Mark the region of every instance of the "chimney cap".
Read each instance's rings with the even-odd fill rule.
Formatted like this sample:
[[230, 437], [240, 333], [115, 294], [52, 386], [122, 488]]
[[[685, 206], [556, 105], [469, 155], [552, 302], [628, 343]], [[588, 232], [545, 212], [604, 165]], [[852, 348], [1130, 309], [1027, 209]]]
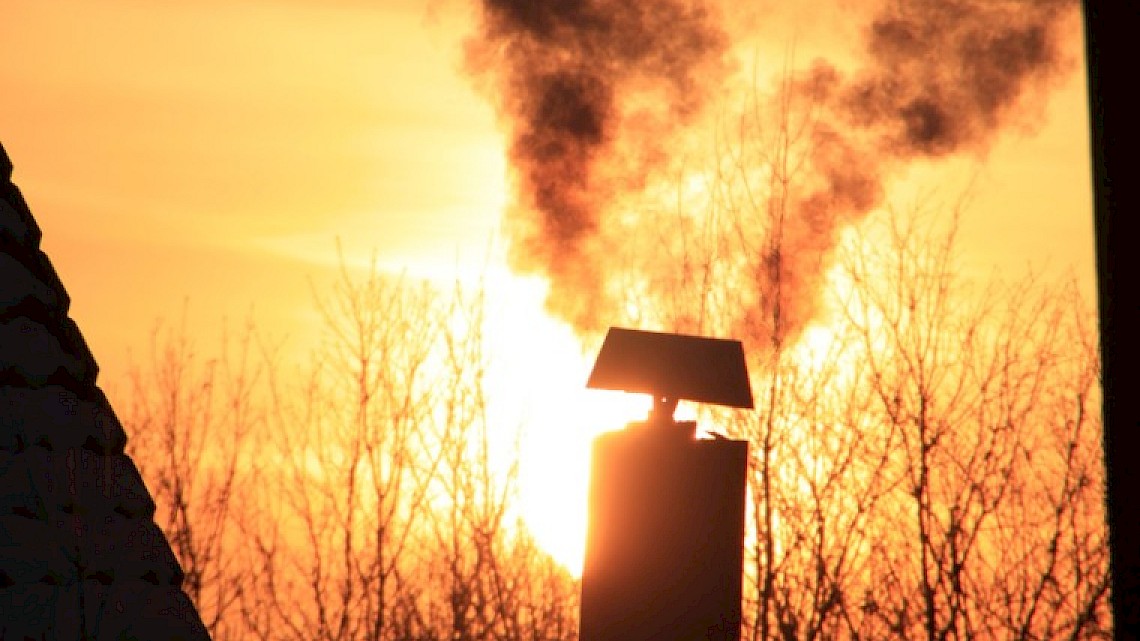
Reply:
[[588, 388], [652, 394], [657, 402], [668, 399], [674, 402], [681, 399], [747, 409], [753, 408], [754, 404], [741, 342], [736, 340], [610, 327], [587, 383]]

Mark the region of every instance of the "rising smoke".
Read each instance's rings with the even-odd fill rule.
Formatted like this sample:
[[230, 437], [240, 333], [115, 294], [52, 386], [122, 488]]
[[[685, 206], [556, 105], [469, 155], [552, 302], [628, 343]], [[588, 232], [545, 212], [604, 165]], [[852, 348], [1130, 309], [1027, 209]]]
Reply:
[[642, 188], [664, 161], [672, 134], [699, 114], [705, 97], [714, 91], [729, 71], [725, 62], [730, 43], [714, 12], [703, 3], [684, 0], [637, 2], [623, 0], [487, 0], [482, 3], [482, 33], [469, 45], [469, 64], [477, 73], [491, 75], [497, 107], [511, 135], [509, 154], [514, 171], [516, 203], [509, 217], [514, 268], [547, 274], [552, 281], [549, 308], [581, 328], [595, 328], [615, 302], [604, 297], [607, 273], [597, 247], [612, 203], [624, 193]]
[[[477, 77], [486, 81], [508, 134], [515, 193], [508, 220], [513, 268], [550, 277], [549, 310], [587, 333], [624, 319], [623, 291], [614, 282], [657, 283], [659, 276], [646, 270], [670, 270], [670, 260], [621, 261], [618, 256], [628, 251], [670, 254], [673, 249], [652, 206], [633, 211], [627, 204], [656, 181], [672, 175], [675, 145], [732, 77], [733, 39], [717, 3], [698, 0], [482, 0], [480, 32], [469, 41], [468, 66]], [[771, 92], [773, 111], [787, 106], [790, 93], [804, 100], [812, 112], [804, 180], [781, 196], [777, 225], [770, 216], [738, 216], [733, 234], [756, 241], [739, 244], [741, 268], [715, 281], [741, 308], [727, 332], [779, 341], [793, 337], [811, 318], [820, 281], [839, 229], [882, 204], [885, 180], [914, 159], [985, 153], [1003, 128], [1016, 120], [1029, 97], [1041, 95], [1063, 68], [1061, 43], [1078, 0], [883, 0], [865, 30], [865, 56], [854, 71], [843, 71], [823, 59]]]

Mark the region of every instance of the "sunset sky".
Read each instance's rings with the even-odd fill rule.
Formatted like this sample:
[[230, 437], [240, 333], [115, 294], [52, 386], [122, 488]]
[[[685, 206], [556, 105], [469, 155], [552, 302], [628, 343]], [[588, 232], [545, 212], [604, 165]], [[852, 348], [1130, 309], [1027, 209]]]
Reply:
[[[335, 276], [338, 238], [351, 265], [363, 265], [373, 253], [382, 269], [445, 280], [479, 273], [505, 274], [500, 218], [509, 198], [505, 139], [492, 106], [463, 71], [463, 48], [475, 13], [463, 0], [341, 0], [202, 0], [174, 3], [134, 0], [5, 0], [0, 7], [0, 138], [15, 164], [14, 181], [22, 190], [44, 233], [43, 246], [72, 297], [72, 312], [103, 369], [102, 384], [113, 387], [126, 368], [128, 351], [143, 353], [156, 319], [177, 319], [186, 307], [193, 331], [210, 341], [225, 318], [237, 321], [252, 313], [259, 327], [283, 335], [300, 351], [313, 331], [312, 291]], [[973, 189], [963, 228], [965, 259], [980, 272], [1039, 266], [1055, 274], [1074, 273], [1091, 300], [1094, 278], [1087, 107], [1079, 22], [1072, 20], [1068, 50], [1070, 69], [1020, 125], [1005, 131], [986, 158], [922, 164], [888, 187], [892, 194], [942, 189], [949, 199], [968, 182]], [[779, 72], [791, 51], [797, 64], [820, 52], [849, 55], [859, 30], [857, 3], [819, 3], [805, 9], [767, 0], [738, 16], [753, 31], [736, 53], [763, 78]], [[527, 347], [510, 361], [533, 387], [582, 386], [586, 369], [545, 371], [546, 363], [576, 363], [570, 333], [542, 315], [539, 283], [505, 286], [491, 305], [513, 324], [505, 331]]]

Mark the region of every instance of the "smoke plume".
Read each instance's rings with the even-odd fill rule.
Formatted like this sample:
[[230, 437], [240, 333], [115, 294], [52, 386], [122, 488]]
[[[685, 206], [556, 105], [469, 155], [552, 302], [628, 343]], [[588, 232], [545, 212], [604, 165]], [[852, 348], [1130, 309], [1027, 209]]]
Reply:
[[608, 207], [624, 193], [641, 189], [667, 160], [671, 135], [699, 114], [704, 100], [728, 74], [725, 59], [730, 43], [712, 10], [699, 0], [657, 0], [650, 2], [619, 0], [484, 0], [481, 33], [469, 43], [468, 62], [476, 73], [490, 76], [500, 115], [511, 132], [509, 155], [514, 171], [516, 201], [508, 221], [512, 237], [512, 264], [518, 270], [548, 274], [552, 282], [548, 307], [581, 328], [594, 328], [615, 301], [605, 300], [605, 264], [597, 245]]
[[[502, 122], [509, 133], [515, 195], [509, 218], [513, 268], [550, 277], [549, 310], [588, 332], [621, 321], [628, 302], [612, 283], [640, 283], [639, 296], [676, 296], [675, 292], [653, 291], [657, 284], [721, 288], [720, 298], [735, 300], [740, 308], [724, 331], [780, 342], [795, 336], [812, 317], [821, 278], [839, 229], [882, 204], [885, 180], [916, 159], [938, 159], [964, 153], [985, 155], [1003, 129], [1019, 120], [1031, 98], [1043, 96], [1063, 68], [1062, 45], [1078, 0], [883, 0], [865, 30], [864, 55], [852, 72], [821, 59], [769, 93], [773, 113], [799, 103], [811, 117], [802, 171], [794, 187], [778, 194], [767, 193], [757, 215], [738, 215], [717, 233], [737, 239], [730, 267], [695, 283], [661, 276], [656, 270], [688, 269], [674, 260], [686, 229], [662, 230], [664, 224], [651, 207], [629, 208], [628, 201], [668, 174], [678, 138], [700, 116], [707, 100], [724, 90], [731, 75], [732, 40], [715, 4], [698, 0], [482, 0], [480, 32], [469, 43], [468, 64], [477, 77], [488, 80]], [[619, 260], [629, 252], [658, 253], [665, 259]], [[712, 252], [723, 260], [729, 243], [721, 238]], [[708, 266], [712, 254], [694, 262]], [[693, 257], [685, 245], [685, 264]]]
[[881, 137], [883, 150], [902, 160], [914, 155], [942, 156], [968, 149], [983, 152], [1014, 113], [1022, 97], [1032, 89], [1039, 89], [1059, 71], [1063, 18], [1078, 6], [1073, 0], [942, 0], [901, 2], [875, 19], [868, 30], [867, 43], [870, 64], [845, 87], [841, 102], [850, 125], [872, 129]]

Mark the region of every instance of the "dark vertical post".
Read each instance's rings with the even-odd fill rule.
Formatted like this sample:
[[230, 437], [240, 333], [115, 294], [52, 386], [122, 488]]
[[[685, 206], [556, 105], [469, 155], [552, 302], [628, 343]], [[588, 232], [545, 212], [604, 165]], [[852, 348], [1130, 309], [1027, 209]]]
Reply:
[[1136, 234], [1128, 219], [1140, 211], [1136, 196], [1138, 102], [1134, 68], [1136, 27], [1140, 24], [1140, 7], [1128, 2], [1096, 2], [1088, 0], [1083, 2], [1089, 86], [1090, 124], [1103, 388], [1104, 445], [1107, 473], [1107, 512], [1111, 553], [1112, 599], [1115, 639], [1140, 639], [1140, 513], [1136, 510], [1134, 492], [1127, 490], [1134, 481], [1130, 478], [1140, 449], [1140, 398], [1136, 393], [1137, 334], [1140, 330], [1136, 286], [1137, 261]]

